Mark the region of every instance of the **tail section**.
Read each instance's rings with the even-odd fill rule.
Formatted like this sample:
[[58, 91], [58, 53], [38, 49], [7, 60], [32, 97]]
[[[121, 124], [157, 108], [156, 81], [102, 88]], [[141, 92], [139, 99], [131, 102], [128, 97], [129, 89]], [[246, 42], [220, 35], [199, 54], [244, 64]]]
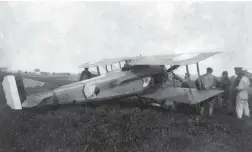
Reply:
[[7, 75], [9, 76], [5, 76], [2, 83], [3, 87], [3, 92], [4, 90], [5, 97], [7, 101], [7, 105], [11, 108], [13, 109], [20, 110], [22, 109], [21, 101], [17, 85], [15, 77], [12, 75]]

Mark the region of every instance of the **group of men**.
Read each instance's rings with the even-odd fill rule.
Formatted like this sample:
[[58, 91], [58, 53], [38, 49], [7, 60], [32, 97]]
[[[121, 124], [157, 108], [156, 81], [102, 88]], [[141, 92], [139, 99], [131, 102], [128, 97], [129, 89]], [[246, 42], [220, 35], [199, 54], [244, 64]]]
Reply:
[[[200, 76], [200, 78], [196, 80], [196, 84], [197, 88], [204, 89], [209, 89], [220, 88], [224, 90], [224, 94], [221, 94], [221, 99], [219, 98], [213, 97], [202, 103], [200, 113], [203, 114], [204, 112], [204, 106], [206, 102], [209, 106], [209, 113], [210, 117], [212, 115], [214, 103], [217, 101], [224, 101], [220, 103], [222, 103], [228, 107], [229, 113], [230, 114], [234, 112], [236, 112], [238, 118], [241, 119], [243, 116], [243, 114], [248, 117], [250, 117], [250, 113], [248, 99], [249, 99], [248, 92], [248, 91], [250, 84], [249, 78], [246, 76], [247, 72], [240, 67], [238, 67], [234, 68], [236, 76], [232, 76], [230, 79], [227, 71], [222, 72], [222, 76], [220, 79], [216, 79], [218, 78], [211, 73], [213, 73], [213, 69], [209, 67], [207, 70], [206, 74]], [[200, 84], [199, 82], [200, 79]], [[201, 84], [200, 86], [198, 85]]]

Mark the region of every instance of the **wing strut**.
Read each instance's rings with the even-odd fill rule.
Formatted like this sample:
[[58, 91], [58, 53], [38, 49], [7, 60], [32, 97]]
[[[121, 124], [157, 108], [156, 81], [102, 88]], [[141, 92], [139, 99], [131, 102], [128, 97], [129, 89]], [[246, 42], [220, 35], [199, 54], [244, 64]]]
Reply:
[[97, 68], [97, 72], [100, 77], [100, 73], [99, 66], [95, 67]]
[[[175, 88], [175, 84], [174, 75], [172, 73], [172, 80], [174, 89]], [[175, 67], [171, 65], [169, 69], [166, 71], [170, 70], [173, 70]]]
[[106, 73], [108, 73], [108, 70], [107, 65], [105, 65]]
[[120, 61], [119, 64], [120, 70], [122, 68], [121, 63]]
[[[189, 84], [191, 84], [191, 80], [189, 70], [188, 65], [186, 65], [186, 70], [188, 74], [188, 76]], [[189, 89], [191, 93], [192, 91], [191, 90], [191, 86], [189, 85]]]
[[200, 76], [199, 63], [197, 61], [196, 67], [197, 65], [197, 70], [198, 78], [199, 82], [198, 80], [199, 83], [199, 87], [201, 91], [201, 85]]

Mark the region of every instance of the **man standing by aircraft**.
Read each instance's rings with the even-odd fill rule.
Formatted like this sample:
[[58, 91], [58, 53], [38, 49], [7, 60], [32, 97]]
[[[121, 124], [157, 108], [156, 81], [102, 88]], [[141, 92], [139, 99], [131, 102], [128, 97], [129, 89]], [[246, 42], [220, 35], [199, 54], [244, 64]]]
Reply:
[[228, 75], [228, 72], [226, 71], [225, 70], [222, 74], [222, 78], [221, 76], [220, 82], [221, 86], [220, 86], [224, 91], [222, 98], [224, 103], [228, 108], [228, 110], [233, 110], [229, 108], [233, 107], [231, 105], [230, 97], [231, 93], [230, 91], [231, 89], [231, 84], [230, 79]]
[[[213, 69], [210, 67], [207, 68], [207, 73], [200, 77], [200, 79], [202, 83], [202, 89], [211, 89], [215, 88], [215, 87], [217, 80], [215, 76], [213, 74], [212, 76]], [[209, 105], [209, 116], [212, 116], [214, 104], [216, 99], [215, 97], [212, 97], [206, 100], [206, 101]], [[203, 115], [204, 113], [204, 103], [201, 104], [200, 114]]]
[[236, 110], [237, 116], [240, 120], [242, 117], [244, 112], [245, 116], [250, 117], [250, 114], [248, 100], [248, 91], [250, 84], [249, 79], [247, 78], [244, 70], [242, 70], [239, 72], [240, 80], [236, 88], [237, 92], [236, 101]]
[[196, 84], [192, 81], [190, 79], [190, 74], [189, 73], [185, 73], [184, 81], [182, 83], [181, 87], [184, 88], [195, 88], [196, 86]]
[[242, 67], [236, 67], [234, 68], [235, 72], [235, 75], [231, 77], [231, 89], [232, 87], [231, 94], [231, 106], [233, 107], [229, 108], [233, 111], [231, 112], [228, 113], [230, 114], [235, 113], [236, 109], [236, 102], [237, 92], [236, 88], [238, 85], [241, 79], [241, 75], [239, 74], [242, 70]]
[[185, 73], [185, 79], [184, 77], [185, 81], [189, 81], [190, 74], [189, 73]]
[[89, 79], [92, 77], [91, 73], [88, 68], [85, 68], [84, 72], [83, 70], [80, 77], [80, 81], [84, 80]]

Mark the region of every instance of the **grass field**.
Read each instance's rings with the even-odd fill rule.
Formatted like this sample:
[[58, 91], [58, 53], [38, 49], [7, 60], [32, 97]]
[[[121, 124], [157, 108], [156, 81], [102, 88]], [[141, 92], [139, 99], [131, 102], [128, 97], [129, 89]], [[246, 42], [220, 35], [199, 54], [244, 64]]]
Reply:
[[49, 109], [39, 109], [19, 111], [10, 110], [6, 105], [1, 86], [0, 89], [1, 106], [0, 115], [0, 151], [5, 152], [68, 152], [72, 151], [89, 152], [95, 152], [104, 151], [111, 152], [115, 151], [120, 152], [165, 152], [169, 151], [174, 152], [252, 152], [252, 125], [250, 119], [239, 121], [232, 116], [228, 116], [226, 110], [219, 110], [215, 112], [213, 117], [201, 117], [193, 113], [186, 113], [184, 109], [177, 112], [169, 112], [154, 108], [138, 106], [136, 105], [137, 101], [134, 99], [124, 99], [121, 104], [102, 105], [98, 107], [88, 106], [65, 106], [55, 110]]

